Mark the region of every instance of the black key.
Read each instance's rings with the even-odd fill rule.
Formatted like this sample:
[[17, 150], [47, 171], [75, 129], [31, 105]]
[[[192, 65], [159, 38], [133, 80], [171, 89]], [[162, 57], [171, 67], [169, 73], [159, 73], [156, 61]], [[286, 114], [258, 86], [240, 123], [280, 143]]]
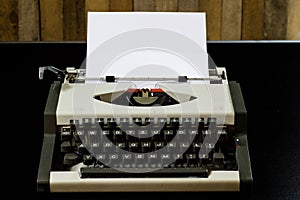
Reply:
[[175, 142], [171, 142], [167, 143], [167, 146], [168, 152], [173, 153], [177, 151], [177, 143]]
[[93, 153], [93, 154], [101, 152], [101, 149], [99, 147], [99, 143], [91, 143], [90, 146], [91, 153]]
[[102, 138], [104, 136], [108, 136], [110, 134], [109, 130], [102, 130], [101, 133]]
[[90, 126], [92, 123], [92, 119], [90, 118], [83, 118], [82, 120], [82, 124], [85, 125]]
[[204, 167], [186, 168], [165, 168], [150, 172], [142, 173], [131, 173], [120, 171], [116, 169], [110, 168], [106, 168], [86, 167], [82, 167], [80, 170], [81, 174], [81, 178], [116, 178], [141, 177], [139, 178], [148, 177], [200, 177], [207, 178], [209, 173], [208, 169]]
[[182, 166], [185, 162], [184, 158], [183, 160], [183, 155], [181, 154], [174, 154], [173, 157], [174, 155], [175, 163], [175, 167], [179, 167], [178, 168], [182, 167]]
[[70, 124], [72, 128], [72, 129], [76, 129], [76, 128], [79, 124], [79, 120], [72, 119], [70, 120]]
[[199, 163], [198, 159], [197, 154], [186, 154], [186, 158], [188, 166], [191, 167], [197, 167]]
[[198, 138], [200, 142], [203, 142], [203, 133], [202, 135], [204, 128], [204, 118], [198, 118], [196, 122], [198, 122]]
[[224, 154], [223, 153], [215, 152], [213, 155], [213, 164], [215, 165], [222, 166], [224, 163]]
[[104, 119], [102, 118], [96, 118], [95, 120], [95, 124], [101, 125], [99, 126], [102, 127], [104, 126]]
[[178, 132], [177, 133], [176, 138], [179, 143], [179, 141], [183, 142], [187, 142], [189, 138], [189, 135], [187, 134], [187, 130], [183, 129], [184, 130], [181, 129], [176, 131]]
[[122, 156], [123, 166], [127, 168], [130, 167], [131, 167], [132, 163], [133, 165], [134, 159], [132, 156], [134, 154], [127, 153], [129, 154], [122, 154]]
[[150, 128], [151, 127], [155, 126], [154, 125], [154, 118], [145, 118], [145, 125]]
[[150, 131], [152, 137], [160, 134], [160, 130], [155, 129], [153, 130]]
[[200, 142], [194, 142], [192, 143], [193, 151], [196, 153], [200, 152], [199, 151], [202, 147], [202, 143]]
[[179, 135], [183, 135], [184, 137], [187, 133], [186, 130], [178, 130], [177, 133]]
[[126, 143], [124, 142], [117, 142], [116, 144], [117, 150], [116, 148], [117, 152], [120, 148], [121, 149], [125, 150], [126, 148]]
[[106, 154], [96, 154], [96, 159], [99, 164], [104, 164], [108, 163], [108, 155]]
[[190, 142], [195, 141], [199, 141], [199, 137], [198, 130], [195, 129], [192, 129], [188, 130], [188, 131], [190, 138]]
[[129, 124], [129, 119], [127, 118], [121, 118], [120, 121], [120, 128], [123, 130], [128, 128]]
[[64, 127], [66, 128], [62, 128], [62, 133], [61, 131], [60, 137], [61, 141], [67, 141], [71, 139], [72, 137], [72, 135], [71, 128], [70, 128]]
[[162, 148], [163, 146], [164, 148], [164, 142], [154, 142], [154, 149], [157, 150]]
[[170, 124], [171, 128], [176, 129], [178, 128], [179, 124], [179, 119], [177, 118], [171, 118], [170, 120]]
[[208, 154], [199, 154], [200, 164], [205, 165], [210, 163]]
[[215, 143], [204, 143], [204, 146], [207, 151], [205, 152], [210, 152], [213, 148], [214, 150]]
[[105, 142], [104, 144], [103, 142], [103, 151], [108, 153], [112, 152], [114, 148], [113, 143], [109, 142]]
[[76, 130], [75, 130], [74, 134], [75, 142], [80, 142], [85, 143], [86, 141], [85, 133], [83, 129], [78, 129]]
[[224, 129], [219, 129], [221, 130], [217, 130], [219, 131], [217, 132], [220, 137], [222, 136], [226, 138], [227, 134], [227, 131]]
[[124, 136], [122, 130], [120, 130], [116, 129], [118, 130], [113, 130], [113, 141], [115, 142], [119, 142], [124, 141]]
[[90, 165], [94, 164], [95, 160], [95, 158], [89, 154], [84, 154], [83, 157], [83, 164], [88, 165]]
[[216, 130], [217, 122], [216, 118], [208, 118], [207, 125], [208, 125], [208, 129], [213, 131]]
[[150, 136], [150, 134], [148, 134], [148, 130], [144, 128], [142, 129], [137, 130], [138, 138], [145, 138]]
[[108, 118], [107, 121], [108, 128], [113, 129], [115, 129], [117, 125], [116, 122], [117, 121], [113, 118]]
[[131, 129], [125, 131], [126, 135], [126, 141], [138, 141], [139, 139], [137, 137], [137, 132], [135, 130]]
[[90, 142], [94, 142], [98, 141], [98, 137], [97, 130], [96, 129], [92, 129], [87, 131], [88, 137]]
[[162, 140], [161, 139], [161, 132], [160, 134], [161, 131], [157, 129], [154, 129], [150, 131], [150, 135], [152, 139], [153, 142], [158, 141]]
[[173, 130], [163, 130], [164, 140], [167, 142], [171, 141], [175, 135], [175, 134]]
[[207, 137], [211, 137], [211, 130], [204, 130], [202, 131], [203, 139], [205, 139]]
[[188, 150], [189, 146], [189, 143], [187, 142], [181, 142], [179, 143], [180, 147], [180, 152], [182, 152], [182, 153]]
[[79, 152], [83, 154], [89, 153], [89, 152], [83, 144], [81, 144], [77, 147]]
[[140, 118], [133, 118], [133, 120], [134, 124], [138, 127], [142, 126], [142, 119]]
[[210, 130], [207, 130], [203, 131], [204, 141], [207, 143], [216, 143], [218, 139], [217, 131], [215, 129], [214, 131], [209, 129]]
[[158, 127], [162, 128], [163, 127], [166, 125], [167, 119], [165, 118], [158, 118]]
[[62, 132], [60, 135], [61, 142], [62, 141], [69, 141], [72, 137], [72, 136], [71, 132]]
[[72, 148], [70, 141], [65, 141], [61, 143], [61, 152], [67, 153], [65, 152], [71, 152]]
[[182, 125], [185, 127], [189, 128], [190, 127], [192, 122], [191, 119], [192, 118], [183, 118], [182, 121]]
[[104, 129], [106, 130], [101, 130], [100, 133], [100, 137], [103, 138], [107, 139], [112, 140], [112, 132], [109, 130], [108, 130]]
[[66, 153], [64, 156], [63, 164], [66, 165], [71, 166], [76, 164], [82, 161], [81, 160], [81, 159], [77, 154], [73, 153]]
[[222, 151], [227, 144], [226, 141], [227, 133], [223, 128], [222, 130], [218, 130], [218, 140], [215, 146], [216, 151], [217, 150], [221, 150]]
[[198, 129], [201, 131], [204, 127], [204, 118], [197, 118], [196, 121], [197, 124], [198, 122]]
[[158, 157], [157, 153], [149, 153], [148, 156], [148, 161], [149, 167], [153, 167], [153, 168], [157, 167], [158, 162], [160, 161]]
[[151, 142], [141, 142], [141, 147], [142, 153], [152, 152], [150, 151], [152, 151], [152, 147]]
[[167, 153], [162, 154], [160, 155], [161, 159], [161, 162], [162, 166], [166, 167], [166, 166], [170, 164], [172, 160], [171, 161], [172, 157], [171, 159], [171, 154]]
[[139, 142], [129, 142], [128, 145], [129, 151], [132, 152], [139, 152], [140, 149]]
[[118, 154], [109, 154], [108, 157], [110, 165], [112, 166], [120, 164], [121, 159]]
[[148, 162], [147, 158], [144, 157], [146, 157], [145, 154], [135, 154], [135, 161], [136, 167], [140, 168], [144, 166], [146, 165], [144, 164], [148, 164], [147, 160]]

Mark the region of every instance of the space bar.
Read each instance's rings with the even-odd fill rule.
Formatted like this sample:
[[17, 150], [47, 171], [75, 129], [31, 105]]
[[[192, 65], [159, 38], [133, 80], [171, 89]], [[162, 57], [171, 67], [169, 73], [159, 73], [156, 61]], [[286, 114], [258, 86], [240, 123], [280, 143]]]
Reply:
[[208, 169], [206, 168], [165, 168], [154, 171], [142, 173], [130, 173], [118, 170], [111, 168], [107, 168], [87, 167], [83, 167], [80, 169], [81, 173], [81, 178], [137, 178], [154, 177], [152, 178], [159, 177], [172, 177], [176, 178], [181, 177], [200, 177], [207, 178], [208, 176]]

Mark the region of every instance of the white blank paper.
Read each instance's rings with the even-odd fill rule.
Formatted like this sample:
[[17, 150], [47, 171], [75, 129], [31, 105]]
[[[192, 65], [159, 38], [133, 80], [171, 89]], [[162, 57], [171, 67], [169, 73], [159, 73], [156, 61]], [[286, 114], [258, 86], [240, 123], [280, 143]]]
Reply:
[[140, 12], [88, 12], [87, 46], [86, 75], [87, 79], [95, 79], [109, 75], [120, 77], [144, 76], [145, 77], [175, 77], [179, 75], [184, 75], [190, 77], [208, 77], [208, 62], [206, 44], [206, 24], [205, 13]]

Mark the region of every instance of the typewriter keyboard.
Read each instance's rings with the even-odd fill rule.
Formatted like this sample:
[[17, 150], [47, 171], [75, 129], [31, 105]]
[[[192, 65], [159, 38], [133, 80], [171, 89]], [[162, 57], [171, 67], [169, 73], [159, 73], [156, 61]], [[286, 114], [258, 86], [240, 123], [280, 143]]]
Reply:
[[79, 163], [84, 163], [80, 168], [81, 178], [106, 177], [187, 177], [191, 176], [198, 177], [208, 177], [211, 170], [237, 170], [237, 165], [235, 156], [236, 146], [235, 139], [232, 126], [218, 125], [215, 118], [210, 118], [206, 120], [199, 118], [194, 119], [188, 118], [181, 119], [177, 118], [166, 119], [162, 118], [155, 120], [151, 118], [142, 119], [140, 118], [135, 118], [130, 121], [127, 117], [119, 119], [111, 118], [106, 119], [98, 118], [93, 120], [89, 118], [83, 118], [80, 124], [78, 120], [71, 120], [69, 125], [58, 127], [60, 148], [59, 151], [63, 168], [67, 170], [71, 167]]

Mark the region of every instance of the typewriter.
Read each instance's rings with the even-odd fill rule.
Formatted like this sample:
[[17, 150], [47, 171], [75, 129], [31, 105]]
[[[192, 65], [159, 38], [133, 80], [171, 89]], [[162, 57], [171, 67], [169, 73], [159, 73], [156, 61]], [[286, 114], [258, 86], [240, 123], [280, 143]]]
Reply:
[[[183, 76], [170, 78], [132, 77], [105, 76], [95, 82], [86, 84], [86, 70], [74, 67], [68, 67], [62, 70], [52, 67], [46, 68], [59, 73], [60, 79], [52, 82], [44, 112], [44, 135], [37, 180], [37, 191], [42, 192], [137, 192], [210, 191], [251, 191], [253, 182], [247, 140], [247, 113], [239, 83], [227, 79], [226, 69], [222, 67], [209, 66], [209, 78], [205, 79]], [[138, 88], [133, 82], [156, 82], [152, 88]]]

